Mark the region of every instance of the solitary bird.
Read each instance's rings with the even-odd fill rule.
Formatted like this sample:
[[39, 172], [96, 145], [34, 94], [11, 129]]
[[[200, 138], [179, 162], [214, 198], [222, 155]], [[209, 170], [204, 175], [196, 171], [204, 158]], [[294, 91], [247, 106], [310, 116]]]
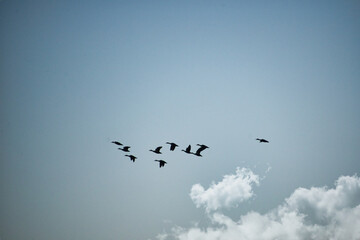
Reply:
[[123, 145], [123, 144], [117, 141], [112, 141], [112, 143], [113, 143], [120, 146]]
[[170, 144], [170, 151], [174, 151], [176, 147], [177, 147], [179, 146], [175, 143], [170, 142], [166, 142], [166, 144]]
[[189, 145], [185, 150], [181, 150], [184, 151], [185, 153], [192, 154], [191, 149], [191, 145]]
[[160, 151], [162, 147], [163, 146], [160, 146], [158, 147], [154, 150], [148, 150], [151, 151], [157, 154], [162, 154]]
[[131, 152], [129, 150], [130, 146], [125, 146], [122, 148], [118, 148], [118, 149], [123, 151], [126, 152]]
[[261, 143], [269, 143], [269, 141], [265, 139], [261, 139], [257, 138], [256, 140], [260, 141], [258, 142]]
[[129, 157], [131, 161], [135, 162], [135, 158], [136, 159], [138, 158], [132, 155], [124, 155], [128, 157]]
[[167, 162], [163, 160], [153, 160], [159, 162], [159, 166], [160, 168], [165, 166], [166, 163], [167, 165]]

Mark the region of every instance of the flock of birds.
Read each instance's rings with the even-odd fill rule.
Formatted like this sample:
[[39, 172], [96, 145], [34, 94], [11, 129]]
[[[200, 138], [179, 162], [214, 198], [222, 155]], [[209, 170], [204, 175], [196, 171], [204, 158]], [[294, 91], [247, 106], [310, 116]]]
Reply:
[[[195, 152], [191, 152], [191, 145], [188, 145], [187, 149], [180, 150], [188, 154], [192, 154], [199, 157], [202, 157], [201, 152], [208, 148], [210, 148], [209, 147], [203, 144], [197, 144], [198, 148]], [[117, 148], [120, 150], [124, 152], [130, 152], [130, 146], [125, 146], [121, 143], [117, 141], [112, 141], [112, 143], [118, 146], [123, 146], [121, 147]], [[156, 154], [162, 154], [161, 150], [163, 146], [159, 146], [154, 149], [155, 150], [152, 149], [148, 150]], [[165, 143], [170, 145], [170, 151], [174, 151], [178, 145], [175, 143], [171, 142], [167, 142]], [[153, 161], [159, 162], [159, 168], [164, 167], [167, 162], [163, 160], [159, 160], [157, 159]], [[135, 156], [130, 154], [126, 154], [125, 156], [130, 158], [130, 160], [134, 162], [138, 158]], [[269, 141], [265, 139], [261, 138], [257, 138], [255, 139], [259, 141], [259, 143], [269, 143]]]
[[[208, 148], [210, 148], [209, 147], [203, 144], [198, 144], [196, 145], [200, 147], [195, 151], [197, 152], [191, 152], [191, 145], [187, 145], [189, 146], [184, 150], [181, 150], [188, 154], [192, 154], [199, 157], [202, 157], [201, 152]], [[123, 144], [117, 141], [112, 141], [112, 143], [118, 145], [118, 146], [122, 146], [124, 147], [119, 147], [118, 149], [124, 152], [130, 152], [130, 146], [123, 146]], [[156, 154], [162, 154], [161, 150], [163, 146], [159, 146], [154, 149], [155, 150], [152, 149], [148, 150]], [[176, 147], [178, 147], [179, 146], [175, 143], [171, 142], [167, 142], [165, 143], [170, 145], [170, 151], [174, 151]], [[159, 162], [159, 168], [164, 167], [167, 162], [163, 160], [159, 160], [157, 159], [153, 161]], [[128, 157], [129, 157], [131, 161], [136, 162], [134, 161], [138, 158], [136, 156], [129, 154], [124, 155]]]

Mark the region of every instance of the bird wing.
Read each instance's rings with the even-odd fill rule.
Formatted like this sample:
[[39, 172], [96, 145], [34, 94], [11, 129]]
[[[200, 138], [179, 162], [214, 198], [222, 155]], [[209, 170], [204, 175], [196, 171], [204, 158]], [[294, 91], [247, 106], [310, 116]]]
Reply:
[[175, 150], [175, 149], [178, 145], [174, 143], [172, 143], [170, 147], [170, 150]]
[[206, 149], [206, 147], [202, 146], [200, 147], [199, 148], [196, 152], [197, 154], [201, 154], [199, 153]]
[[200, 147], [199, 150], [198, 148], [195, 154], [196, 155], [200, 155], [201, 151], [203, 151], [205, 149]]
[[203, 144], [198, 144], [196, 145], [204, 149], [209, 148], [209, 147]]
[[163, 146], [160, 146], [155, 149], [156, 152], [160, 152], [160, 151], [162, 147]]

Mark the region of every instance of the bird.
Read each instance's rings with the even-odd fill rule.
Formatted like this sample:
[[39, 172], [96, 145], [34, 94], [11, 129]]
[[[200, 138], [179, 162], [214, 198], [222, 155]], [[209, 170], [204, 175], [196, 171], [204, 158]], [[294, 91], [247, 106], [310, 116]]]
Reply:
[[160, 151], [162, 147], [163, 146], [160, 146], [158, 147], [154, 150], [148, 150], [151, 151], [157, 154], [162, 154]]
[[120, 146], [123, 145], [123, 144], [117, 141], [112, 141], [112, 143], [113, 143]]
[[129, 157], [131, 161], [136, 162], [134, 161], [138, 158], [132, 155], [124, 155], [128, 157]]
[[261, 139], [257, 138], [255, 139], [259, 141], [259, 143], [269, 143], [269, 141], [265, 139]]
[[166, 142], [166, 144], [170, 144], [170, 151], [174, 151], [176, 147], [177, 147], [179, 146], [175, 143], [170, 142]]
[[131, 152], [129, 150], [130, 146], [125, 146], [122, 148], [118, 148], [118, 149], [123, 151], [126, 152]]
[[165, 166], [166, 163], [167, 165], [167, 162], [163, 160], [153, 160], [159, 162], [159, 166], [160, 168]]
[[192, 154], [191, 149], [191, 145], [189, 145], [185, 150], [181, 150], [184, 151], [185, 153]]
[[202, 157], [202, 155], [200, 153], [207, 148], [210, 148], [208, 146], [201, 144], [197, 144], [197, 146], [199, 146], [198, 150], [194, 153], [193, 154], [197, 156]]

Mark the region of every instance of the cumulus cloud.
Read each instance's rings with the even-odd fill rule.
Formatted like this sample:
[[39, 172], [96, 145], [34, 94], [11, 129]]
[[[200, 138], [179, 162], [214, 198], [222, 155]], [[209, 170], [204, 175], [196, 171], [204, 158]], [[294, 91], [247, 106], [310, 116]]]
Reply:
[[[205, 228], [200, 228], [196, 226], [189, 228], [176, 227], [172, 229], [171, 233], [166, 235], [162, 235], [163, 239], [194, 240], [226, 240], [230, 239], [255, 240], [285, 240], [289, 239], [296, 240], [356, 240], [360, 239], [360, 178], [356, 176], [341, 176], [335, 183], [334, 188], [320, 187], [313, 187], [309, 189], [303, 188], [298, 188], [279, 206], [268, 213], [262, 214], [255, 212], [250, 212], [241, 216], [237, 222], [232, 219], [219, 212], [215, 212], [209, 215], [213, 224]], [[242, 200], [246, 198], [239, 197], [238, 200]], [[215, 184], [212, 188], [216, 188]]]
[[253, 173], [250, 169], [244, 168], [237, 168], [235, 174], [231, 175], [224, 175], [223, 180], [216, 184], [214, 182], [206, 191], [202, 185], [198, 184], [193, 185], [191, 189], [190, 196], [193, 201], [197, 207], [205, 206], [206, 211], [216, 210], [223, 207], [229, 208], [250, 198], [254, 195], [252, 188], [253, 184], [259, 185], [259, 176]]

